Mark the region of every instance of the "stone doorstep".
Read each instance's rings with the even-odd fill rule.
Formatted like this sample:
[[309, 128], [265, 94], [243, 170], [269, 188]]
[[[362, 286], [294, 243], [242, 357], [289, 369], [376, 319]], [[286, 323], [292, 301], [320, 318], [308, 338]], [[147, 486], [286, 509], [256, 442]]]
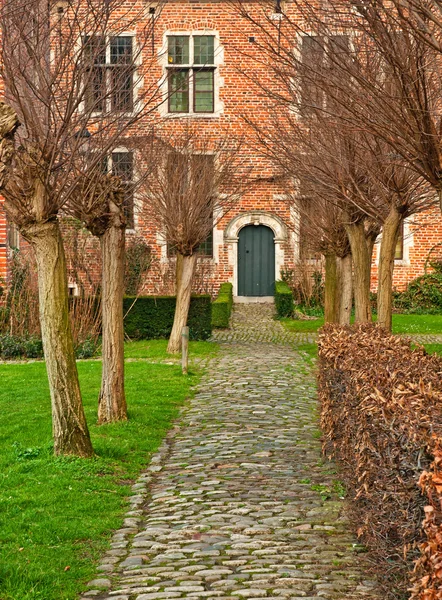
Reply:
[[234, 296], [233, 299], [235, 304], [274, 304], [274, 296]]

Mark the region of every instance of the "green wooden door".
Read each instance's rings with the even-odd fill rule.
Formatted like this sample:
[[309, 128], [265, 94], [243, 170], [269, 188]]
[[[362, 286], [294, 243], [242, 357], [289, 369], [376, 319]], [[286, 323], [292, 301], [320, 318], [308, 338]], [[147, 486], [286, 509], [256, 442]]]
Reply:
[[268, 227], [261, 225], [249, 225], [240, 230], [238, 245], [238, 296], [272, 296], [274, 293], [275, 271], [275, 248], [273, 231]]

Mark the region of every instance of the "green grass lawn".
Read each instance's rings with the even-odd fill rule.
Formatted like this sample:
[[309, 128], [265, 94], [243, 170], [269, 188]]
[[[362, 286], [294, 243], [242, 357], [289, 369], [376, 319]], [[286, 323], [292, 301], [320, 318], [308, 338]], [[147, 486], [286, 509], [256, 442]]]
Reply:
[[[124, 424], [96, 426], [96, 412], [101, 373], [101, 361], [93, 360], [78, 363], [85, 409], [97, 458], [92, 459], [56, 458], [52, 456], [50, 402], [44, 362], [0, 365], [0, 410], [3, 415], [0, 427], [0, 600], [73, 600], [87, 581], [95, 576], [96, 561], [107, 548], [111, 531], [121, 525], [131, 484], [146, 465], [152, 452], [156, 450], [191, 388], [199, 380], [199, 373], [182, 376], [178, 365], [151, 364], [147, 361], [129, 362], [126, 366], [126, 390], [130, 420]], [[127, 348], [127, 356], [165, 358], [163, 341], [149, 344], [148, 349], [141, 342]], [[193, 347], [194, 355], [203, 356], [214, 352], [215, 344], [199, 343]]]
[[295, 348], [301, 355], [310, 367], [315, 367], [318, 356], [318, 343], [304, 343], [302, 344], [298, 344]]
[[301, 333], [308, 332], [315, 332], [324, 325], [324, 317], [319, 317], [314, 319], [308, 320], [295, 320], [287, 318], [282, 318], [281, 322], [288, 330]]
[[424, 347], [428, 354], [438, 354], [442, 356], [442, 344], [424, 344]]
[[[167, 355], [166, 351], [168, 340], [139, 340], [125, 344], [125, 358], [142, 358], [164, 360], [170, 359], [172, 355]], [[201, 358], [215, 355], [219, 348], [218, 344], [210, 342], [189, 341], [189, 358], [192, 359], [192, 357]], [[171, 358], [178, 358], [173, 356]]]
[[[400, 334], [413, 334], [438, 333], [442, 334], [442, 314], [393, 314], [393, 332]], [[281, 319], [281, 321], [286, 328], [294, 332], [314, 332], [324, 324], [324, 319], [321, 317], [313, 320], [303, 320]], [[373, 319], [376, 320], [376, 314]]]

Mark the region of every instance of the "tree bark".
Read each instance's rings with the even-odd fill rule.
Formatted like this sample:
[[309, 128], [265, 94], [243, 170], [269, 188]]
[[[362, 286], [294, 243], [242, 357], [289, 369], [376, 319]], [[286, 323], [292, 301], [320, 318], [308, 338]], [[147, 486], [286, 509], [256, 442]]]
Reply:
[[177, 252], [176, 257], [176, 277], [175, 290], [176, 296], [181, 284], [183, 268], [183, 255]]
[[168, 353], [179, 353], [181, 346], [181, 337], [182, 329], [187, 323], [187, 319], [190, 305], [191, 291], [194, 274], [198, 256], [195, 252], [192, 256], [182, 256], [182, 274], [179, 287], [177, 289], [177, 293], [176, 306], [173, 326], [169, 340], [167, 350]]
[[54, 219], [50, 221], [36, 223], [22, 228], [22, 233], [34, 249], [38, 272], [39, 306], [43, 344], [52, 405], [52, 427], [54, 443], [54, 451], [56, 455], [74, 455], [82, 457], [90, 457], [94, 454], [82, 404], [71, 329], [69, 321], [67, 275], [64, 249], [58, 221]]
[[370, 247], [373, 248], [374, 240], [366, 238], [364, 223], [360, 222], [345, 226], [350, 244], [354, 267], [354, 286], [355, 308], [355, 322], [371, 322], [372, 319], [370, 301], [371, 256]]
[[396, 207], [392, 206], [383, 226], [380, 248], [378, 272], [378, 289], [377, 302], [378, 324], [391, 332], [392, 327], [392, 292], [394, 261], [395, 252], [400, 226], [402, 219]]
[[337, 258], [336, 254], [327, 254], [325, 257], [325, 286], [324, 311], [325, 323], [337, 323], [339, 319], [339, 309], [340, 285]]
[[125, 224], [121, 218], [120, 209], [113, 204], [111, 224], [100, 237], [100, 241], [102, 256], [102, 292], [101, 296], [102, 316], [102, 380], [98, 403], [98, 423], [101, 424], [119, 421], [127, 420], [127, 407], [124, 386], [124, 339], [123, 306], [125, 259]]
[[341, 296], [339, 304], [339, 318], [338, 322], [343, 325], [347, 325], [350, 324], [350, 320], [352, 307], [353, 291], [353, 283], [352, 268], [353, 266], [351, 253], [342, 258], [338, 258], [338, 265], [340, 276], [340, 288]]

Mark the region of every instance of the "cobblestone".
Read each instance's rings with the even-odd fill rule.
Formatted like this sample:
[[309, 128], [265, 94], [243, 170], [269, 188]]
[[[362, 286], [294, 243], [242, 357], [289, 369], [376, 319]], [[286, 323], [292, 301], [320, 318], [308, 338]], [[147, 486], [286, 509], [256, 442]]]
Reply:
[[218, 342], [229, 342], [234, 345], [249, 342], [274, 343], [280, 345], [292, 345], [307, 343], [313, 343], [317, 341], [317, 332], [296, 332], [288, 331], [280, 322], [273, 319], [274, 309], [273, 305], [265, 304], [255, 304], [251, 305], [243, 304], [236, 305], [231, 329], [218, 330], [214, 332], [213, 339]]
[[314, 380], [309, 366], [293, 348], [293, 336], [272, 319], [272, 307], [258, 305], [240, 306], [235, 309], [232, 331], [215, 337], [221, 344], [220, 353], [209, 365], [196, 393], [150, 464], [163, 469], [144, 473], [133, 487], [132, 505], [143, 510], [136, 519], [128, 516], [131, 525], [113, 534], [112, 548], [103, 559], [99, 569], [112, 584], [106, 591], [97, 590], [97, 578], [90, 583], [90, 591], [83, 598], [146, 600], [181, 598], [224, 600], [244, 599], [305, 600], [357, 600], [377, 598], [374, 583], [366, 579], [363, 556], [346, 520], [342, 491], [333, 463], [323, 463], [321, 457]]
[[413, 342], [421, 344], [442, 344], [442, 334], [411, 334], [404, 337], [410, 337]]

